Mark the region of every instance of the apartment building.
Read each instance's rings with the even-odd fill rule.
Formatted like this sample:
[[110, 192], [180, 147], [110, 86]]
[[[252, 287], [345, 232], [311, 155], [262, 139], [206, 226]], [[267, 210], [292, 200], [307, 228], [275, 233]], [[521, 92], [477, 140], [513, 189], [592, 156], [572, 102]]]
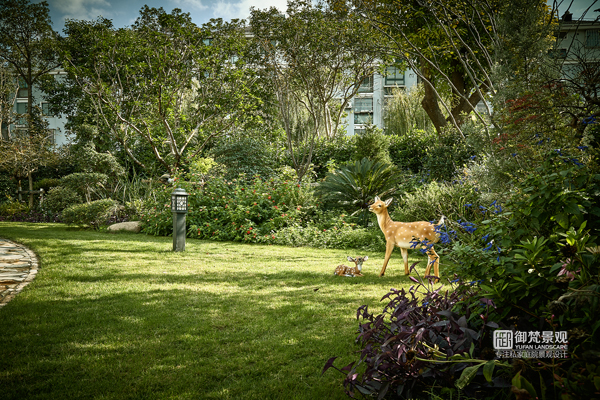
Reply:
[[[44, 100], [43, 92], [38, 88], [33, 87], [33, 92], [34, 106], [39, 106], [42, 112], [44, 119], [48, 122], [49, 136], [50, 142], [54, 145], [59, 146], [67, 143], [68, 139], [68, 133], [65, 129], [66, 118], [52, 114], [50, 104]], [[27, 102], [30, 89], [24, 80], [18, 79], [19, 84], [14, 102], [14, 112], [17, 116], [13, 124], [7, 126], [3, 124], [1, 133], [3, 141], [18, 135], [20, 130], [26, 129], [26, 119], [18, 116], [27, 113]], [[55, 79], [59, 79], [65, 72], [57, 70], [49, 73], [55, 77]]]
[[387, 67], [383, 74], [377, 73], [363, 80], [359, 88], [358, 93], [348, 105], [346, 122], [348, 135], [358, 134], [364, 131], [366, 126], [370, 124], [382, 128], [384, 124], [384, 115], [386, 104], [386, 99], [392, 98], [394, 89], [398, 88], [404, 90], [408, 90], [417, 84], [417, 75], [411, 70], [402, 70], [396, 67]]
[[553, 56], [563, 60], [562, 70], [566, 79], [582, 79], [588, 82], [600, 83], [600, 22], [598, 19], [588, 20], [583, 19], [573, 20], [571, 14], [566, 12], [561, 19], [557, 36], [557, 45], [555, 50], [553, 50]]

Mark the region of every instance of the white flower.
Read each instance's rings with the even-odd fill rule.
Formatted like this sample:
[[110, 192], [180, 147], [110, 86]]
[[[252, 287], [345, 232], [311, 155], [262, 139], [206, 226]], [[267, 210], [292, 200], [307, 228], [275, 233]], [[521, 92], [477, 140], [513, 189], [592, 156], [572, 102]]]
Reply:
[[535, 269], [532, 268], [528, 270], [528, 274], [529, 272], [530, 274], [536, 271], [535, 270]]

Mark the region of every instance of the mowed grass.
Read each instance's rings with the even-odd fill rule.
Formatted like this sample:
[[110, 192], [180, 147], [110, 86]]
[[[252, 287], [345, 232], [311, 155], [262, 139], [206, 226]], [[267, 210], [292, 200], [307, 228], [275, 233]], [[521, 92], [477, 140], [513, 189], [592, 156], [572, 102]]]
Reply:
[[73, 229], [60, 224], [0, 223], [0, 236], [26, 245], [39, 256], [41, 267], [36, 279], [7, 305], [0, 309], [0, 399], [346, 399], [342, 385], [343, 375], [332, 369], [321, 377], [322, 366], [331, 356], [339, 356], [338, 367], [358, 358], [356, 309], [364, 304], [377, 313], [382, 309], [381, 297], [391, 288], [409, 287], [411, 283], [404, 275], [400, 253], [394, 254], [384, 278], [377, 277], [383, 261], [383, 253], [368, 253], [363, 278], [346, 278], [333, 276], [334, 267], [346, 262], [346, 255], [359, 256], [357, 251], [327, 250], [187, 240], [186, 252], [172, 252], [172, 238], [127, 234], [115, 234]]

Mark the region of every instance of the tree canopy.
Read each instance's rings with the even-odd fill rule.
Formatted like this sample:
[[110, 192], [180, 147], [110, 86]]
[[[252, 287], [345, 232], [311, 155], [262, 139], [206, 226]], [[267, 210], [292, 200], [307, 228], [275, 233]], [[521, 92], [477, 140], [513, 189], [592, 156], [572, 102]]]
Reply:
[[[254, 37], [257, 62], [264, 70], [263, 77], [271, 83], [276, 95], [281, 120], [287, 135], [287, 142], [294, 166], [301, 180], [310, 163], [315, 138], [319, 136], [331, 138], [336, 135], [349, 102], [357, 93], [361, 80], [372, 75], [375, 69], [375, 54], [369, 50], [362, 38], [366, 32], [365, 27], [350, 15], [340, 15], [323, 4], [314, 5], [306, 0], [289, 1], [286, 13], [273, 7], [265, 10], [252, 9], [250, 23]], [[304, 122], [302, 115], [308, 115]]]
[[152, 159], [168, 171], [172, 171], [200, 152], [214, 138], [232, 133], [236, 127], [253, 118], [255, 110], [260, 101], [254, 92], [258, 87], [254, 70], [248, 66], [245, 54], [247, 48], [242, 22], [213, 20], [201, 27], [196, 26], [188, 13], [175, 8], [170, 14], [161, 9], [145, 7], [140, 10], [140, 16], [131, 28], [114, 29], [110, 20], [100, 18], [95, 21], [67, 21], [61, 54], [69, 79], [82, 91], [83, 97], [79, 103], [105, 132], [110, 135], [134, 162], [146, 169], [151, 169], [153, 164], [139, 155], [145, 151], [152, 153]]

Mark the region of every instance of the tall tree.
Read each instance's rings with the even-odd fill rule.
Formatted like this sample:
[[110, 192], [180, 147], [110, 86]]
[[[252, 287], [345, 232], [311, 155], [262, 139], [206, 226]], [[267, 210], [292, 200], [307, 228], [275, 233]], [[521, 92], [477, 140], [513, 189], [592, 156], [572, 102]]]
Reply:
[[111, 21], [101, 18], [96, 21], [68, 21], [65, 30], [67, 36], [61, 49], [69, 79], [76, 83], [84, 96], [83, 101], [92, 108], [98, 122], [135, 163], [146, 169], [151, 169], [151, 165], [135, 153], [141, 147], [151, 152], [153, 159], [168, 171], [172, 171], [200, 152], [214, 138], [232, 133], [237, 126], [251, 118], [260, 101], [253, 91], [257, 82], [253, 70], [245, 61], [246, 42], [242, 23], [235, 21], [227, 23], [215, 19], [199, 28], [192, 22], [189, 14], [175, 8], [170, 15], [163, 10], [145, 6], [140, 12], [140, 16], [131, 28], [113, 29]]
[[250, 22], [258, 52], [258, 64], [263, 68], [264, 76], [271, 84], [276, 94], [280, 117], [287, 136], [287, 147], [300, 180], [304, 176], [310, 165], [316, 137], [320, 135], [329, 138], [336, 135], [349, 102], [358, 92], [360, 82], [373, 74], [376, 67], [374, 54], [365, 45], [364, 36], [368, 30], [349, 14], [342, 15], [321, 3], [314, 5], [308, 0], [290, 0], [285, 14], [275, 8], [263, 10], [252, 8]]
[[32, 87], [46, 74], [59, 66], [54, 44], [58, 34], [53, 31], [47, 2], [31, 3], [27, 0], [3, 0], [0, 4], [0, 60], [8, 64], [27, 89], [27, 112], [32, 118], [35, 113]]
[[[476, 109], [478, 103], [495, 95], [498, 87], [492, 75], [495, 68], [502, 61], [497, 50], [506, 45], [506, 36], [515, 33], [498, 30], [502, 20], [507, 18], [514, 9], [523, 6], [540, 8], [546, 4], [544, 0], [503, 2], [498, 0], [465, 0], [459, 1], [437, 0], [351, 0], [351, 9], [369, 22], [378, 37], [374, 44], [382, 55], [400, 60], [416, 72], [425, 86], [422, 105], [440, 135], [448, 124], [454, 126], [461, 133], [461, 126], [467, 116], [472, 113], [481, 118]], [[449, 101], [444, 101], [443, 91], [449, 92]], [[537, 25], [544, 21], [526, 21]]]

